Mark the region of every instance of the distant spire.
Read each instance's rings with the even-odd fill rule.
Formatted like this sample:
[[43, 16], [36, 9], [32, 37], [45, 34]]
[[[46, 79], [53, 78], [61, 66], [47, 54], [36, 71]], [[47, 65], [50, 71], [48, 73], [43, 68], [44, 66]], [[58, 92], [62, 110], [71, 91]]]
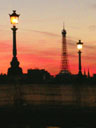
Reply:
[[90, 73], [88, 68], [88, 78], [90, 78]]
[[84, 76], [86, 76], [86, 72], [84, 68]]
[[67, 35], [65, 28], [64, 21], [63, 23], [63, 27], [62, 34], [65, 38], [66, 37], [66, 33]]

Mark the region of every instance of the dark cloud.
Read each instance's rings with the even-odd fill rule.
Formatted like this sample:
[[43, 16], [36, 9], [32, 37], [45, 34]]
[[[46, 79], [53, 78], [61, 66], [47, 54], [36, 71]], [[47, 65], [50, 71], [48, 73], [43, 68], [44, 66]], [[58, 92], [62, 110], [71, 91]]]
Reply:
[[[94, 49], [95, 51], [96, 47], [95, 45], [91, 45], [95, 43], [94, 42], [90, 42], [90, 44], [89, 46], [89, 42], [87, 42], [88, 44], [88, 46], [85, 42], [83, 45], [84, 48], [88, 50], [93, 50]], [[69, 46], [74, 47], [76, 47], [76, 42], [77, 41], [68, 39], [67, 41]]]
[[41, 31], [29, 29], [22, 29], [26, 31], [31, 31], [37, 33], [43, 34], [49, 36], [60, 37], [60, 35], [58, 34], [53, 33], [44, 31]]
[[[22, 29], [26, 31], [31, 31], [37, 33], [43, 34], [47, 36], [60, 37], [61, 38], [58, 42], [60, 43], [62, 40], [62, 35], [57, 34], [49, 32], [43, 31], [34, 30], [30, 29]], [[75, 40], [71, 37], [67, 37], [67, 42], [68, 46], [75, 48], [76, 48], [76, 44], [78, 41], [79, 40]], [[96, 48], [93, 44], [92, 46], [92, 42], [90, 43], [91, 45], [88, 45], [84, 43], [83, 46], [84, 44], [84, 48], [89, 50], [90, 48], [90, 50], [95, 49], [96, 49]], [[96, 29], [96, 26], [94, 25], [90, 26], [91, 30], [92, 28]], [[41, 41], [43, 40], [39, 41], [42, 42], [46, 42], [47, 44], [46, 40]], [[89, 44], [89, 42], [87, 43]]]
[[90, 50], [96, 49], [96, 46], [85, 45], [83, 46], [87, 49], [92, 49]]
[[48, 32], [40, 31], [32, 30], [35, 32], [36, 32], [50, 36], [60, 37], [60, 35]]

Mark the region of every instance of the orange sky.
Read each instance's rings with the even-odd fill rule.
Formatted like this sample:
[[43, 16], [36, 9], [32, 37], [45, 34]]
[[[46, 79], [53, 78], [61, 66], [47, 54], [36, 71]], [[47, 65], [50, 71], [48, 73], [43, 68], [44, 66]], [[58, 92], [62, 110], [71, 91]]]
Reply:
[[[24, 74], [25, 73], [28, 71], [26, 70], [30, 68], [35, 69], [33, 68], [45, 69], [53, 75], [59, 73], [61, 64], [61, 59], [62, 39], [62, 35], [60, 36], [52, 35], [48, 33], [48, 35], [44, 33], [40, 34], [42, 38], [44, 37], [46, 39], [41, 39], [39, 38], [37, 39], [33, 38], [32, 45], [30, 42], [19, 40], [17, 40], [17, 53], [18, 59], [20, 62], [20, 67], [24, 68], [23, 69]], [[7, 73], [7, 70], [10, 65], [10, 61], [12, 60], [12, 39], [9, 40], [1, 41], [0, 42], [0, 60], [3, 60], [0, 62], [1, 68], [0, 66], [0, 71], [3, 73]], [[91, 72], [91, 76], [93, 72], [94, 74], [95, 72], [95, 47], [91, 46], [84, 45], [83, 47], [84, 47], [82, 51], [82, 70], [84, 73], [84, 70], [88, 71], [88, 68]], [[72, 40], [72, 39], [67, 37], [67, 46], [68, 56], [69, 68], [72, 74], [76, 73], [74, 74], [78, 73], [78, 51], [76, 48], [76, 41]], [[39, 36], [38, 32], [35, 33], [38, 37]], [[10, 33], [12, 34], [11, 31]], [[89, 55], [92, 54], [94, 55]], [[33, 34], [34, 35], [34, 31]], [[94, 43], [93, 41], [92, 43]]]

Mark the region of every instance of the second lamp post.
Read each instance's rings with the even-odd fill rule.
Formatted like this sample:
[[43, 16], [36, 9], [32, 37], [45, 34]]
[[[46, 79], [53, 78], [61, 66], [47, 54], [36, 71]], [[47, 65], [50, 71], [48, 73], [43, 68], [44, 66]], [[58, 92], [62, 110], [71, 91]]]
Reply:
[[82, 75], [82, 71], [81, 60], [81, 52], [83, 45], [83, 41], [82, 43], [80, 39], [78, 43], [77, 41], [77, 48], [79, 51], [78, 50], [79, 60], [79, 70], [78, 75]]

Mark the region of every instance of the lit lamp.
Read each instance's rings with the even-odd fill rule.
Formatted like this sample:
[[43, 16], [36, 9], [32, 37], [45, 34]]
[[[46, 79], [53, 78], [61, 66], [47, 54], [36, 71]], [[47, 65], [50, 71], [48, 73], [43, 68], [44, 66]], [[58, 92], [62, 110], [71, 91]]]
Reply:
[[18, 14], [16, 14], [16, 9], [15, 11], [14, 9], [12, 14], [9, 14], [10, 18], [10, 23], [14, 26], [11, 28], [13, 32], [13, 56], [12, 60], [10, 64], [11, 64], [11, 68], [8, 69], [8, 75], [15, 75], [22, 74], [22, 70], [19, 66], [19, 61], [18, 61], [16, 56], [17, 56], [16, 42], [16, 33], [17, 27], [16, 29], [16, 24], [18, 24], [19, 18], [20, 15]]
[[12, 14], [9, 14], [10, 18], [10, 22], [13, 26], [13, 28], [11, 28], [13, 32], [13, 55], [15, 58], [17, 53], [16, 46], [16, 33], [17, 27], [16, 29], [16, 24], [18, 24], [19, 18], [19, 14], [16, 14], [16, 11], [14, 9]]
[[77, 41], [77, 48], [79, 51], [78, 50], [79, 60], [79, 73], [77, 74], [82, 75], [82, 71], [81, 60], [81, 51], [83, 47], [83, 41], [82, 43], [80, 39], [78, 43]]
[[8, 15], [10, 15], [10, 21], [13, 26], [17, 26], [15, 25], [18, 24], [19, 18], [20, 15], [16, 14], [16, 10], [13, 10], [13, 13]]

